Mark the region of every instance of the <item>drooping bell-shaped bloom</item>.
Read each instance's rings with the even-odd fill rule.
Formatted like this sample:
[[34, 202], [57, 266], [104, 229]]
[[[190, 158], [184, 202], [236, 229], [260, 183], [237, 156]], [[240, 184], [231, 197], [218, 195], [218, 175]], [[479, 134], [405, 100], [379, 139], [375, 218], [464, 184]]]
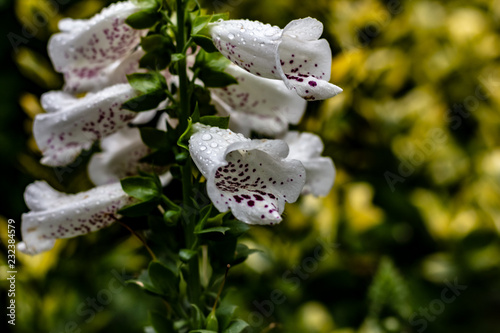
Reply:
[[328, 82], [330, 78], [332, 56], [330, 47], [326, 39], [317, 39], [322, 35], [323, 25], [317, 20], [310, 17], [292, 21], [283, 29], [256, 21], [242, 20], [233, 20], [213, 22], [208, 25], [209, 32], [217, 49], [226, 57], [238, 66], [255, 75], [275, 79], [281, 79], [289, 89], [295, 90], [299, 96], [307, 100], [320, 100], [332, 97], [340, 93], [342, 89]]
[[[131, 128], [125, 127], [125, 128], [101, 140], [101, 146], [102, 152], [93, 154], [88, 165], [88, 174], [93, 183], [97, 185], [102, 185], [117, 182], [126, 177], [137, 175], [139, 170], [147, 172], [154, 172], [157, 174], [162, 174], [168, 169], [165, 167], [155, 167], [145, 163], [141, 163], [140, 159], [144, 157], [151, 152], [151, 149], [145, 145], [141, 139], [140, 133], [138, 128]], [[164, 185], [172, 179], [171, 173], [159, 176]]]
[[94, 93], [88, 93], [84, 98], [76, 98], [70, 94], [59, 91], [54, 91], [43, 94], [41, 100], [42, 106], [48, 112], [35, 116], [33, 131], [36, 142], [43, 155], [41, 163], [50, 166], [64, 166], [75, 160], [82, 150], [89, 149], [94, 141], [111, 134], [122, 128], [136, 116], [136, 112], [129, 111], [121, 108], [122, 104], [129, 99], [137, 96], [137, 92], [128, 84], [119, 84]]
[[259, 133], [274, 137], [283, 133], [287, 130], [289, 124], [297, 124], [300, 120], [306, 108], [306, 101], [298, 96], [294, 91], [288, 89], [282, 81], [263, 78], [250, 74], [234, 64], [230, 64], [225, 71], [237, 80], [238, 84], [231, 85], [223, 88], [215, 88], [211, 89], [212, 99], [220, 114], [230, 116], [230, 128], [234, 131], [249, 137], [251, 130]]
[[251, 140], [229, 130], [198, 124], [194, 124], [194, 133], [191, 137], [189, 143], [190, 154], [198, 168], [207, 180], [207, 192], [215, 207], [221, 212], [230, 210], [237, 219], [250, 224], [273, 224], [278, 223], [282, 220], [281, 216], [286, 202], [292, 202], [296, 201], [305, 183], [305, 169], [299, 161], [286, 158], [289, 150], [287, 144], [281, 140]]
[[[126, 74], [134, 71], [143, 52], [133, 52], [140, 42], [140, 37], [146, 34], [148, 30], [134, 30], [125, 23], [126, 17], [142, 9], [130, 1], [125, 1], [110, 5], [88, 20], [77, 20], [66, 18], [59, 21], [59, 28], [61, 32], [53, 35], [49, 41], [48, 48], [49, 55], [56, 70], [64, 74], [66, 84], [65, 90], [72, 93], [87, 91], [96, 91], [109, 85], [122, 82]], [[118, 78], [115, 73], [120, 73]]]
[[331, 158], [321, 156], [324, 146], [320, 138], [316, 135], [307, 132], [301, 133], [295, 131], [291, 131], [286, 134], [283, 139], [288, 145], [290, 150], [288, 158], [298, 160], [302, 163], [306, 171], [306, 182], [301, 194], [306, 194], [310, 193], [316, 196], [326, 196], [332, 188], [336, 174], [334, 165]]
[[56, 191], [44, 181], [38, 181], [27, 186], [24, 196], [25, 202], [31, 211], [22, 215], [22, 221], [21, 230], [23, 241], [18, 244], [18, 249], [22, 252], [33, 255], [51, 249], [54, 245], [56, 239], [73, 237], [92, 232], [110, 225], [118, 218], [117, 211], [134, 200], [123, 191], [120, 183], [99, 186], [87, 191], [75, 194], [67, 194]]

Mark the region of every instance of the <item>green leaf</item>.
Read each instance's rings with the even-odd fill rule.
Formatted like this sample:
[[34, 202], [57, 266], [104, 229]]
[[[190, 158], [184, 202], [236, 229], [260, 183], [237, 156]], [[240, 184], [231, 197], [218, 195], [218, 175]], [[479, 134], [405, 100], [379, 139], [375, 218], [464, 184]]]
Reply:
[[193, 20], [192, 35], [197, 34], [205, 28], [208, 24], [208, 23], [213, 22], [220, 20], [220, 19], [225, 20], [229, 19], [229, 13], [219, 13], [221, 14], [204, 15], [198, 16]]
[[227, 233], [233, 236], [238, 237], [250, 229], [249, 225], [243, 222], [237, 220], [231, 219], [232, 220], [225, 221], [224, 226], [230, 227], [230, 231]]
[[233, 305], [222, 305], [217, 309], [216, 313], [220, 326], [223, 329], [227, 328], [231, 320], [232, 319], [237, 308], [237, 306]]
[[206, 87], [223, 87], [232, 84], [238, 84], [237, 80], [232, 76], [224, 72], [225, 69], [231, 62], [219, 53], [208, 53], [202, 50], [198, 53], [194, 67], [196, 69], [200, 69], [199, 73], [199, 77], [204, 83]]
[[205, 318], [202, 312], [196, 304], [190, 304], [192, 309], [191, 312], [192, 310], [191, 318], [193, 318], [195, 327], [202, 327], [204, 323], [205, 319]]
[[161, 16], [157, 9], [158, 8], [147, 8], [131, 15], [127, 18], [125, 22], [130, 26], [135, 29], [145, 29], [153, 27], [161, 18]]
[[177, 296], [179, 292], [179, 284], [180, 280], [179, 273], [176, 267], [172, 265], [168, 266], [158, 261], [152, 261], [149, 266], [148, 270], [151, 281], [155, 288], [159, 290], [161, 294], [169, 298], [173, 298]]
[[172, 332], [172, 333], [176, 332], [174, 329], [173, 323], [166, 317], [158, 312], [152, 312], [154, 311], [150, 312], [150, 320], [152, 324], [152, 325], [157, 333], [168, 333]]
[[219, 327], [218, 321], [216, 316], [215, 311], [212, 310], [206, 320], [206, 328], [209, 330], [217, 331], [218, 333]]
[[255, 249], [250, 249], [244, 244], [238, 243], [236, 247], [236, 251], [234, 261], [230, 264], [233, 266], [243, 262], [250, 254], [262, 251]]
[[162, 149], [154, 152], [140, 159], [139, 162], [146, 163], [153, 165], [160, 166], [164, 166], [175, 163], [175, 157], [172, 150], [168, 148], [166, 149]]
[[171, 51], [175, 50], [175, 48], [173, 44], [172, 39], [167, 36], [158, 34], [155, 34], [144, 37], [141, 38], [141, 47], [142, 47], [144, 51], [149, 52], [159, 50], [164, 50], [166, 49]]
[[168, 97], [164, 90], [157, 90], [131, 99], [125, 102], [122, 106], [122, 108], [133, 111], [137, 112], [146, 111], [152, 110], [158, 106], [160, 102], [164, 101]]
[[136, 73], [127, 75], [127, 79], [131, 86], [135, 89], [143, 93], [148, 93], [156, 91], [165, 89], [167, 86], [165, 78], [160, 74], [156, 72], [150, 72], [146, 73]]
[[183, 54], [179, 53], [176, 53], [172, 54], [172, 62], [176, 62], [186, 58], [187, 57]]
[[406, 282], [397, 269], [391, 259], [387, 257], [383, 257], [379, 264], [379, 266], [371, 284], [368, 290], [369, 311], [369, 315], [375, 318], [379, 317], [382, 311], [386, 311], [386, 308], [390, 308], [394, 314], [397, 314], [403, 318], [411, 316], [411, 305], [409, 300], [410, 290]]
[[143, 289], [155, 294], [160, 294], [159, 290], [154, 287], [149, 277], [148, 271], [147, 270], [143, 270], [137, 279], [131, 279], [126, 281], [126, 283], [133, 284], [138, 286]]
[[168, 141], [168, 137], [166, 132], [164, 131], [149, 127], [143, 127], [139, 129], [142, 141], [149, 147], [155, 149], [168, 149], [170, 146]]
[[147, 177], [135, 176], [133, 177], [129, 177], [121, 180], [121, 184], [124, 191], [129, 195], [142, 201], [148, 201], [156, 198], [160, 195], [161, 191], [156, 181], [151, 177]]
[[151, 70], [162, 70], [166, 68], [171, 62], [171, 58], [170, 53], [166, 52], [157, 51], [153, 51], [145, 54], [139, 61], [139, 67]]
[[207, 225], [212, 226], [219, 226], [223, 224], [223, 220], [226, 215], [230, 213], [230, 211], [225, 211], [227, 212], [220, 213], [213, 217], [208, 218], [207, 221]]
[[155, 200], [150, 200], [152, 201], [141, 202], [128, 205], [122, 208], [117, 213], [127, 217], [138, 217], [145, 216], [154, 209], [156, 209], [157, 205], [157, 201]]
[[192, 330], [188, 332], [190, 333], [219, 333], [216, 331], [201, 329], [197, 329], [199, 330]]
[[238, 319], [234, 321], [233, 321], [228, 328], [223, 331], [223, 333], [240, 333], [244, 331], [245, 329], [249, 327], [249, 324], [242, 320]]
[[214, 227], [206, 229], [199, 231], [195, 231], [196, 234], [200, 234], [213, 233], [215, 232], [225, 234], [226, 230], [227, 231], [231, 229], [229, 227], [225, 227], [219, 226], [221, 227]]
[[212, 39], [211, 38], [204, 35], [200, 35], [196, 34], [191, 36], [196, 44], [203, 48], [203, 50], [209, 53], [218, 52], [218, 50], [214, 44]]
[[188, 146], [189, 144], [189, 138], [191, 137], [192, 133], [192, 120], [190, 119], [188, 119], [188, 125], [186, 129], [183, 134], [182, 133], [177, 142], [178, 146], [179, 146], [187, 150], [189, 150]]
[[200, 116], [200, 111], [198, 105], [198, 103], [196, 103], [195, 108], [191, 116], [192, 122], [199, 122]]
[[200, 118], [199, 122], [203, 124], [211, 126], [218, 127], [222, 129], [227, 129], [229, 124], [229, 117], [213, 116], [205, 116]]
[[181, 249], [179, 252], [179, 256], [182, 262], [186, 263], [192, 259], [197, 253], [196, 251], [189, 249]]
[[211, 213], [213, 205], [208, 205], [204, 207], [203, 208], [200, 212], [201, 219], [200, 220], [198, 223], [196, 229], [195, 227], [195, 232], [198, 231], [199, 231], [205, 228], [205, 225]]
[[167, 210], [163, 216], [164, 222], [169, 225], [176, 225], [181, 215], [181, 212], [176, 210]]
[[207, 68], [199, 72], [199, 77], [204, 83], [206, 87], [214, 88], [218, 88], [227, 86], [232, 84], [236, 84], [239, 82], [232, 76], [224, 72], [210, 69], [211, 68]]

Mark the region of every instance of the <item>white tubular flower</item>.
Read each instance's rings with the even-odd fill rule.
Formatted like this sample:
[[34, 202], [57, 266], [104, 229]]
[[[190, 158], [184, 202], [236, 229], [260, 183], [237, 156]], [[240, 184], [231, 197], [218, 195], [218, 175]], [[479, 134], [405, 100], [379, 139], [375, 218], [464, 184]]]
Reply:
[[328, 82], [330, 78], [332, 56], [330, 46], [325, 39], [317, 39], [321, 36], [323, 29], [322, 23], [312, 18], [306, 18], [292, 21], [283, 29], [256, 21], [242, 20], [235, 20], [221, 21], [209, 24], [208, 28], [213, 40], [214, 44], [221, 53], [238, 66], [255, 75], [275, 79], [281, 79], [289, 89], [295, 90], [299, 96], [307, 100], [320, 100], [332, 97], [340, 93], [342, 89]]
[[292, 159], [299, 160], [305, 168], [306, 172], [306, 182], [301, 194], [306, 194], [310, 193], [316, 196], [326, 196], [330, 191], [333, 185], [336, 173], [332, 159], [328, 157], [321, 157], [324, 147], [320, 138], [316, 135], [309, 133], [301, 133], [293, 131], [287, 133], [283, 139], [289, 146], [290, 151], [287, 159]]
[[306, 108], [306, 101], [298, 96], [296, 93], [288, 89], [282, 81], [263, 78], [250, 74], [232, 63], [225, 71], [237, 80], [238, 84], [232, 85], [222, 88], [217, 88], [211, 89], [212, 98], [219, 113], [230, 116], [230, 128], [236, 132], [241, 133], [246, 136], [250, 135], [251, 130], [263, 134], [274, 137], [283, 133], [287, 130], [289, 124], [297, 124], [300, 120]]
[[[141, 56], [141, 52], [132, 53], [140, 41], [140, 37], [146, 34], [148, 30], [134, 30], [124, 22], [127, 17], [141, 9], [130, 1], [126, 1], [110, 5], [95, 16], [87, 20], [76, 20], [67, 18], [59, 21], [59, 28], [61, 32], [53, 35], [49, 41], [48, 48], [49, 55], [56, 70], [64, 74], [66, 84], [65, 90], [73, 93], [87, 91], [96, 91], [108, 85], [122, 82], [129, 67]], [[118, 67], [123, 71], [118, 78], [114, 77]]]
[[133, 97], [137, 96], [137, 92], [128, 84], [119, 84], [105, 89], [96, 93], [90, 93], [82, 98], [77, 98], [67, 93], [56, 91], [49, 92], [42, 95], [41, 102], [47, 113], [36, 115], [34, 122], [33, 131], [36, 142], [43, 155], [41, 163], [50, 166], [64, 166], [75, 160], [82, 150], [89, 149], [94, 141], [111, 134], [122, 128], [136, 116], [136, 112], [129, 111], [121, 108], [122, 103]]
[[22, 252], [33, 255], [51, 249], [54, 245], [55, 239], [64, 238], [69, 238], [92, 232], [110, 225], [117, 217], [117, 211], [134, 200], [123, 191], [120, 183], [116, 183], [97, 187], [87, 191], [76, 194], [67, 194], [56, 191], [44, 181], [37, 181], [27, 187], [24, 196], [27, 206], [32, 210], [22, 215], [22, 224], [21, 229], [23, 241], [18, 244], [18, 249]]
[[[88, 165], [88, 171], [89, 177], [94, 184], [101, 185], [117, 182], [126, 177], [137, 175], [139, 170], [147, 172], [154, 172], [158, 174], [166, 171], [166, 167], [153, 167], [148, 164], [139, 162], [139, 160], [151, 152], [150, 148], [142, 142], [139, 130], [136, 128], [125, 128], [101, 140], [101, 146], [102, 152], [93, 154]], [[171, 173], [160, 176], [161, 181], [165, 186], [172, 178]]]
[[190, 154], [199, 169], [207, 180], [207, 192], [214, 205], [221, 213], [230, 209], [235, 217], [241, 221], [251, 224], [271, 224], [279, 223], [282, 219], [280, 215], [284, 211], [285, 202], [292, 202], [296, 201], [305, 183], [305, 169], [299, 161], [295, 160], [285, 159], [288, 154], [288, 146], [283, 140], [251, 140], [231, 131], [199, 124], [194, 124], [193, 128], [195, 132], [191, 137], [189, 143]]
[[136, 175], [139, 168], [145, 167], [138, 161], [143, 157], [150, 153], [150, 149], [142, 142], [138, 128], [125, 128], [101, 140], [101, 146], [102, 152], [93, 154], [88, 165], [88, 171], [89, 177], [94, 184], [99, 185], [114, 183], [125, 177]]

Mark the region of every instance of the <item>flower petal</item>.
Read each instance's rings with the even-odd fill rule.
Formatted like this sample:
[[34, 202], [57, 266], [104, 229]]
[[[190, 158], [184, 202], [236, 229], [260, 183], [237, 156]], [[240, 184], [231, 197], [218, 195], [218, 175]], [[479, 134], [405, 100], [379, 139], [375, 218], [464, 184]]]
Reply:
[[[80, 20], [64, 19], [59, 22], [59, 26], [62, 32], [53, 35], [49, 41], [48, 51], [56, 71], [64, 73], [66, 81], [65, 90], [72, 92], [81, 92], [88, 88], [90, 79], [97, 79], [98, 83], [102, 71], [109, 65], [118, 60], [125, 57], [139, 44], [141, 36], [145, 34], [148, 30], [134, 30], [124, 22], [126, 18], [141, 9], [129, 1], [113, 4], [106, 8], [102, 12], [87, 20]], [[79, 84], [78, 80], [84, 80], [83, 86]]]
[[197, 124], [195, 126], [196, 133], [192, 135], [189, 145], [191, 156], [200, 170], [207, 179], [207, 192], [214, 205], [219, 211], [224, 212], [230, 209], [237, 219], [250, 224], [272, 224], [279, 223], [286, 202], [292, 202], [296, 201], [305, 182], [305, 170], [300, 161], [285, 159], [288, 153], [288, 147], [286, 143], [280, 140], [250, 140], [231, 131]]
[[[99, 185], [108, 184], [121, 181], [120, 179], [138, 174], [138, 170], [160, 174], [164, 173], [168, 169], [165, 167], [155, 167], [138, 161], [152, 151], [142, 141], [138, 128], [127, 128], [127, 127], [101, 140], [101, 146], [102, 152], [93, 154], [88, 165], [88, 171], [89, 177], [94, 184]], [[170, 176], [165, 179], [170, 179]]]
[[49, 250], [53, 247], [55, 239], [73, 237], [101, 229], [113, 223], [117, 217], [116, 213], [119, 209], [134, 201], [122, 189], [120, 183], [116, 183], [97, 187], [87, 191], [76, 194], [66, 194], [58, 192], [41, 180], [28, 186], [25, 193], [25, 199], [29, 207], [34, 207], [33, 211], [23, 214], [21, 230], [23, 241], [18, 244], [18, 250], [28, 254], [35, 254]]
[[65, 83], [64, 90], [72, 93], [85, 92], [89, 91], [94, 92], [109, 86], [121, 83], [128, 83], [126, 75], [138, 72], [144, 72], [144, 70], [139, 68], [139, 59], [145, 54], [143, 50], [140, 49], [127, 55], [123, 58], [115, 61], [108, 65], [101, 67], [95, 74], [95, 75], [81, 76], [72, 72], [65, 73]]
[[[35, 117], [33, 130], [36, 141], [43, 155], [41, 163], [50, 166], [64, 166], [75, 160], [82, 150], [89, 149], [94, 141], [111, 134], [122, 128], [136, 116], [135, 112], [128, 111], [121, 108], [122, 103], [137, 95], [136, 91], [128, 84], [120, 84], [105, 89], [96, 93], [90, 93], [80, 99], [65, 95], [52, 92], [42, 96], [42, 105], [50, 105], [51, 113], [40, 114]], [[57, 98], [63, 96], [61, 107], [55, 107]]]
[[306, 171], [306, 182], [302, 191], [303, 194], [310, 193], [316, 196], [326, 196], [330, 191], [333, 185], [335, 177], [335, 169], [332, 159], [328, 157], [320, 157], [324, 147], [320, 138], [316, 135], [309, 133], [301, 133], [293, 131], [287, 133], [283, 140], [288, 143], [290, 150], [288, 158], [298, 160], [302, 163]]
[[278, 51], [279, 57], [277, 61], [278, 72], [285, 83], [290, 89], [295, 89], [298, 95], [307, 100], [320, 100], [332, 97], [340, 93], [342, 89], [328, 82], [330, 78], [332, 56], [329, 44], [325, 39], [317, 40], [321, 35], [323, 27], [320, 21], [310, 18], [291, 21], [283, 30], [282, 42], [280, 43]]
[[323, 24], [311, 17], [290, 22], [282, 31], [277, 27], [264, 24], [256, 21], [240, 20], [233, 20], [211, 23], [209, 29], [215, 45], [220, 52], [235, 64], [254, 75], [275, 79], [281, 79], [289, 89], [295, 90], [299, 96], [307, 100], [319, 100], [335, 96], [343, 90], [329, 82], [331, 67], [331, 51], [328, 43], [325, 39], [318, 40], [323, 30]]
[[101, 148], [102, 152], [93, 154], [88, 165], [88, 171], [89, 177], [94, 184], [99, 185], [107, 184], [117, 182], [122, 178], [134, 175], [136, 175], [140, 165], [139, 160], [150, 152], [150, 149], [142, 142], [138, 128], [123, 128], [123, 129], [101, 140]]
[[256, 21], [244, 20], [228, 20], [209, 24], [209, 30], [216, 48], [227, 58], [245, 70], [255, 75], [275, 79], [280, 78], [275, 67], [275, 57], [281, 38], [282, 30], [278, 27]]
[[232, 63], [225, 71], [235, 77], [239, 84], [237, 84], [222, 88], [211, 89], [213, 99], [216, 107], [222, 114], [226, 114], [230, 116], [230, 125], [231, 129], [248, 136], [252, 130], [256, 132], [271, 136], [279, 135], [288, 129], [288, 123], [297, 124], [300, 120], [306, 108], [306, 101], [301, 98], [294, 92], [288, 89], [282, 81], [262, 78], [248, 73]]

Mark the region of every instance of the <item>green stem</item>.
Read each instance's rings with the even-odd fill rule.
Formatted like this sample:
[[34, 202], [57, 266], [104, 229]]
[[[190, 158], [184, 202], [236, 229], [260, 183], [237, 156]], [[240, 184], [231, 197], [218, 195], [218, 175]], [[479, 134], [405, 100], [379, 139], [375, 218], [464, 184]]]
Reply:
[[[190, 115], [190, 109], [188, 91], [188, 82], [186, 68], [186, 57], [178, 61], [179, 88], [180, 108], [180, 128], [183, 132], [187, 127], [187, 121]], [[186, 43], [185, 22], [185, 11], [182, 0], [177, 0], [177, 35], [176, 33], [177, 51], [179, 53], [183, 53]]]
[[[181, 133], [185, 131], [188, 125], [188, 119], [191, 115], [190, 102], [190, 97], [188, 91], [188, 87], [189, 83], [187, 73], [186, 59], [185, 57], [178, 62], [179, 90], [180, 107], [179, 112], [180, 127]], [[198, 305], [200, 304], [201, 289], [198, 260], [198, 253], [188, 263], [189, 274], [187, 281], [188, 298], [191, 303]], [[187, 35], [185, 29], [185, 10], [183, 0], [176, 0], [177, 6], [177, 32], [176, 36], [177, 48], [178, 53], [185, 53], [187, 49], [186, 44]], [[191, 164], [191, 160], [187, 159], [186, 163], [182, 167], [183, 202], [185, 207], [191, 205], [192, 181]], [[196, 223], [194, 218], [196, 214], [185, 214], [184, 227], [187, 248], [193, 249], [197, 252], [197, 240], [194, 232]]]

